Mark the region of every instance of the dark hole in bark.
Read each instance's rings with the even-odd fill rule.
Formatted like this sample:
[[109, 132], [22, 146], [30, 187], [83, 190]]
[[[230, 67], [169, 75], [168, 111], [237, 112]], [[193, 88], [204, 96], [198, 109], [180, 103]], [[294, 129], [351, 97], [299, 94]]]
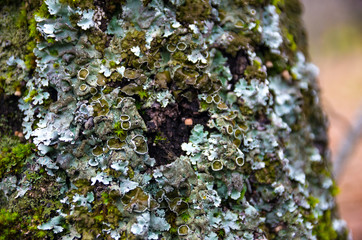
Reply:
[[56, 89], [52, 87], [46, 87], [45, 90], [47, 92], [50, 94], [50, 97], [53, 102], [56, 102], [58, 99], [58, 93]]
[[19, 97], [12, 95], [11, 96], [3, 94], [0, 94], [0, 136], [3, 135], [10, 135], [14, 134], [15, 131], [19, 131], [22, 132], [22, 124], [23, 114], [18, 107], [18, 103]]
[[[181, 143], [188, 142], [191, 130], [196, 124], [200, 124], [205, 125], [209, 119], [209, 116], [207, 112], [199, 112], [199, 102], [197, 98], [192, 102], [190, 102], [185, 98], [183, 98], [175, 104], [168, 104], [165, 108], [161, 107], [159, 103], [155, 103], [152, 107], [144, 111], [143, 116], [147, 125], [148, 131], [146, 134], [148, 141], [149, 152], [150, 156], [156, 159], [156, 166], [170, 163], [182, 154]], [[185, 119], [192, 119], [192, 126], [185, 125]]]
[[228, 62], [232, 76], [232, 83], [234, 86], [238, 79], [244, 76], [244, 72], [247, 66], [251, 64], [250, 63], [247, 57], [247, 54], [242, 51], [239, 51], [234, 58], [233, 56], [232, 56], [224, 52], [223, 55], [227, 57], [228, 59], [227, 63]]

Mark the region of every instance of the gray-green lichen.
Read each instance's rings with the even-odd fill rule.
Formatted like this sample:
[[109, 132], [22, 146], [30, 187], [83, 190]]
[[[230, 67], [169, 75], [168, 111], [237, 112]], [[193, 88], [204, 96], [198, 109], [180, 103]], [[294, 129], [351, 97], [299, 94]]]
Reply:
[[[299, 49], [283, 43], [291, 40], [282, 29], [281, 16], [285, 1], [273, 1], [267, 4], [260, 1], [214, 1], [200, 0], [168, 1], [156, 0], [148, 1], [132, 0], [124, 1], [118, 11], [112, 0], [105, 5], [95, 2], [89, 6], [79, 1], [45, 0], [42, 6], [48, 14], [35, 15], [36, 27], [41, 35], [34, 50], [36, 65], [34, 73], [26, 79], [27, 93], [20, 102], [19, 108], [24, 112], [23, 124], [25, 137], [36, 145], [37, 151], [26, 159], [26, 171], [17, 174], [9, 172], [0, 182], [3, 198], [9, 199], [9, 205], [0, 200], [1, 207], [9, 207], [9, 223], [19, 221], [19, 217], [11, 214], [25, 208], [32, 214], [32, 223], [25, 226], [14, 225], [20, 232], [7, 234], [25, 239], [250, 239], [347, 239], [345, 223], [338, 219], [334, 197], [335, 183], [328, 169], [328, 152], [325, 138], [325, 118], [320, 109], [316, 81], [316, 67], [307, 61]], [[14, 56], [8, 60], [8, 65], [20, 71], [24, 68], [21, 58]], [[40, 207], [30, 210], [31, 206], [37, 206], [43, 202], [50, 204], [48, 210]], [[289, 70], [289, 75], [281, 73]]]

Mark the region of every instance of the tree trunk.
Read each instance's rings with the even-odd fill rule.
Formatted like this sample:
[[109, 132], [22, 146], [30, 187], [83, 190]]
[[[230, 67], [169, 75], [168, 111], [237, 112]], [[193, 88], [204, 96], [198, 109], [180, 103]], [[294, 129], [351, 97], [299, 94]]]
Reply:
[[0, 164], [0, 239], [348, 239], [344, 220], [338, 219], [334, 197], [338, 191], [331, 173], [327, 144], [326, 119], [320, 107], [318, 88], [316, 81], [317, 68], [308, 61], [305, 33], [300, 20], [301, 6], [297, 0], [225, 0], [118, 0], [95, 1], [71, 0], [32, 0], [13, 2], [1, 0], [0, 72], [2, 128]]

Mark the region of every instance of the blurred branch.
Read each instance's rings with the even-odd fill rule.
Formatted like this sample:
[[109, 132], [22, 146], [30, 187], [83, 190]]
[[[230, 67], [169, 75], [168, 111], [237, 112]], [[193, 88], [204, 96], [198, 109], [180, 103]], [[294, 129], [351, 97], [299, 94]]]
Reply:
[[358, 145], [359, 140], [362, 135], [362, 104], [359, 109], [358, 117], [356, 123], [351, 127], [349, 129], [344, 140], [343, 141], [340, 148], [339, 149], [333, 162], [334, 162], [334, 173], [337, 179], [338, 179], [347, 163], [350, 156], [353, 152], [354, 148]]

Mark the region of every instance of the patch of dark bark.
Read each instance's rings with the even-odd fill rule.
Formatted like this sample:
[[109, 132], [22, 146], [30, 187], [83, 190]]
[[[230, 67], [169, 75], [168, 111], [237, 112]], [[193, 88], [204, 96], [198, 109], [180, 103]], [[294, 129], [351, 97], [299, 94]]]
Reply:
[[15, 131], [20, 131], [21, 133], [22, 127], [22, 123], [23, 115], [18, 106], [19, 97], [18, 97], [14, 95], [10, 95], [0, 94], [0, 136], [7, 135], [13, 135]]
[[[159, 103], [155, 102], [151, 108], [145, 110], [143, 114], [148, 130], [146, 134], [148, 141], [149, 153], [151, 157], [155, 158], [157, 166], [167, 164], [172, 162], [183, 153], [181, 146], [182, 143], [189, 141], [189, 137], [191, 133], [191, 129], [197, 124], [205, 125], [210, 118], [207, 112], [199, 112], [199, 102], [197, 98], [190, 102], [186, 98], [182, 98], [181, 100], [175, 103], [169, 104], [165, 107], [162, 107]], [[185, 119], [192, 119], [192, 125], [185, 125]]]
[[246, 54], [242, 51], [239, 51], [236, 55], [235, 57], [225, 53], [225, 54], [228, 59], [227, 63], [228, 62], [232, 76], [232, 82], [234, 83], [239, 79], [244, 76], [244, 73], [246, 69], [250, 64]]

